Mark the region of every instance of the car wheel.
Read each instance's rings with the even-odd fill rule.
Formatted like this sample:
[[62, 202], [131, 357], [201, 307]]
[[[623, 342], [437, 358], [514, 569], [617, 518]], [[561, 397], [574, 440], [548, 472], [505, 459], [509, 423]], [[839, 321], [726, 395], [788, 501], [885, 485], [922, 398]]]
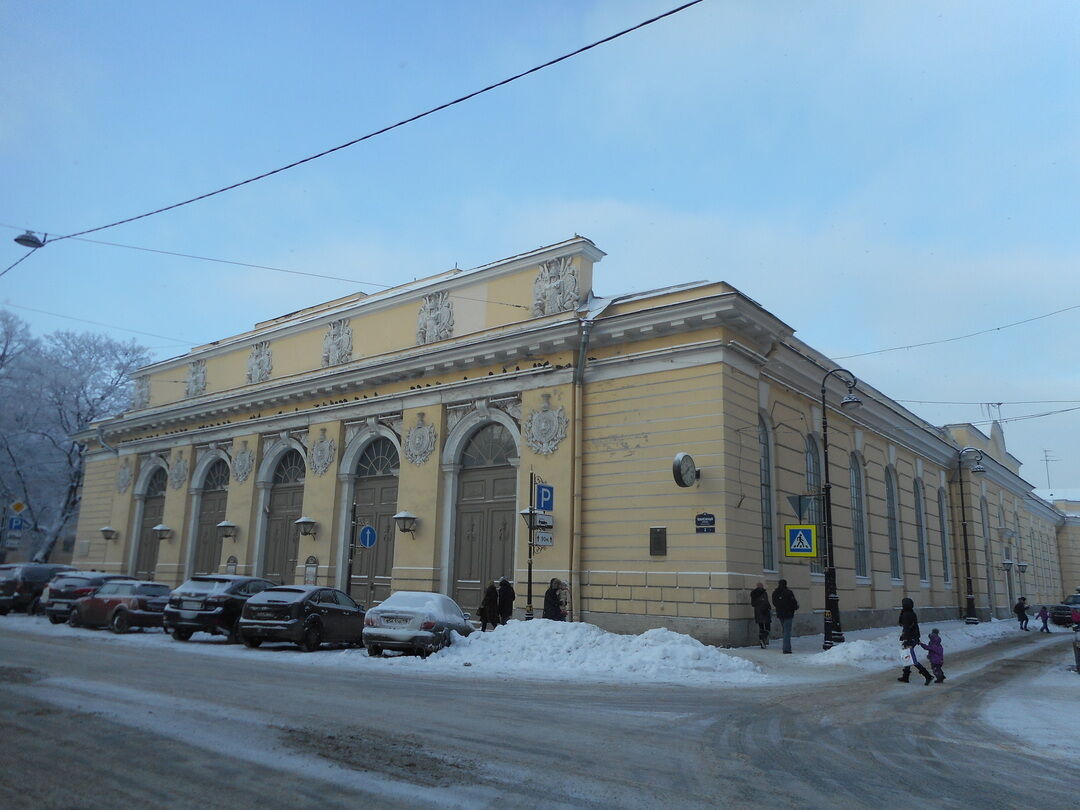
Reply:
[[427, 658], [431, 652], [431, 648], [417, 648], [416, 653], [422, 660]]
[[257, 648], [262, 644], [263, 640], [259, 638], [254, 638], [247, 636], [242, 636], [242, 641], [245, 646], [252, 649]]
[[303, 637], [300, 643], [301, 649], [306, 652], [312, 652], [318, 649], [322, 642], [322, 632], [318, 625], [313, 624], [305, 629]]
[[70, 612], [68, 616], [67, 622], [69, 626], [77, 628], [82, 626], [81, 612], [77, 608], [73, 608]]
[[368, 645], [367, 649], [369, 656], [374, 657], [380, 657], [383, 652], [382, 648], [376, 645]]
[[171, 633], [172, 638], [177, 641], [188, 641], [191, 637], [193, 631], [184, 629], [174, 628]]
[[48, 618], [51, 623], [55, 624], [59, 624], [65, 621], [64, 617], [56, 614], [50, 614]]
[[109, 629], [119, 636], [121, 636], [131, 629], [131, 620], [128, 616], [126, 610], [118, 610], [113, 615], [112, 620], [109, 624]]

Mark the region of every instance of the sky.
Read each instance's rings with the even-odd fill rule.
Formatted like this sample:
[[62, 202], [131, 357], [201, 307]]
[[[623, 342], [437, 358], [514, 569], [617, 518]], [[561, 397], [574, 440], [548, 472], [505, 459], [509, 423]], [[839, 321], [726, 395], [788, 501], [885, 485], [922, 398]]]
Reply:
[[[609, 254], [595, 269], [594, 292], [606, 296], [701, 279], [729, 282], [795, 328], [797, 336], [935, 425], [1002, 418], [1007, 444], [1040, 494], [1080, 498], [1080, 410], [1022, 418], [1080, 406], [1080, 286], [1080, 48], [1080, 4], [1073, 2], [705, 2], [625, 37], [403, 128], [237, 190], [89, 237], [111, 242], [334, 276], [350, 281], [316, 279], [65, 239], [41, 250], [0, 278], [0, 300], [38, 333], [83, 328], [142, 342], [161, 360], [287, 312], [359, 290], [370, 292], [454, 267], [470, 268], [581, 234]], [[9, 239], [23, 229], [65, 235], [143, 213], [291, 163], [520, 72], [675, 7], [678, 0], [404, 0], [400, 2], [37, 2], [9, 0], [0, 5], [0, 270], [26, 253]], [[852, 357], [862, 353], [982, 332], [990, 333], [937, 345]], [[1067, 310], [1004, 330], [995, 327]]]

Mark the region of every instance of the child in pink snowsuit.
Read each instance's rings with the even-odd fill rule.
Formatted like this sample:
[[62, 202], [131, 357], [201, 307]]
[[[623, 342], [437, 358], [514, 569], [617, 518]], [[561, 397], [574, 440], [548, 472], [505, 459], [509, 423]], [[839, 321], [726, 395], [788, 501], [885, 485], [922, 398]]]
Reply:
[[931, 632], [928, 640], [928, 644], [920, 644], [920, 646], [928, 651], [928, 657], [934, 677], [934, 683], [942, 683], [945, 679], [942, 668], [944, 656], [941, 640], [938, 629], [934, 628]]

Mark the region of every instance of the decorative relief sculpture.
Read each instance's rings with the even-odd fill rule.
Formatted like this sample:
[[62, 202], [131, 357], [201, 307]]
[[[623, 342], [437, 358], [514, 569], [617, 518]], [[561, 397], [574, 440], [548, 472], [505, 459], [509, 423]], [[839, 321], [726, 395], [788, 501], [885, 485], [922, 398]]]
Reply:
[[555, 452], [559, 444], [567, 436], [568, 420], [563, 407], [553, 410], [550, 403], [551, 394], [544, 394], [542, 409], [532, 411], [526, 420], [524, 427], [524, 434], [527, 442], [534, 452], [545, 455], [549, 455]]
[[233, 460], [233, 473], [235, 480], [239, 483], [244, 483], [254, 468], [255, 455], [253, 451], [248, 448], [248, 443], [245, 439], [242, 443], [242, 447]]
[[187, 480], [188, 470], [188, 464], [181, 454], [171, 465], [169, 471], [169, 484], [174, 489], [178, 489], [182, 487]]
[[270, 378], [272, 370], [272, 354], [269, 341], [262, 341], [252, 345], [247, 365], [247, 383], [260, 383]]
[[422, 345], [440, 341], [452, 337], [454, 326], [454, 317], [452, 303], [447, 290], [424, 296], [417, 318], [416, 344]]
[[348, 319], [341, 319], [327, 324], [327, 331], [324, 337], [322, 361], [322, 366], [327, 367], [347, 362], [352, 359], [353, 345], [353, 335]]
[[462, 405], [458, 406], [451, 406], [446, 409], [447, 430], [453, 430], [456, 426], [472, 409], [473, 405]]
[[542, 262], [534, 284], [533, 314], [539, 316], [557, 313], [576, 308], [579, 302], [579, 294], [577, 276], [571, 257], [564, 257]]
[[409, 461], [418, 466], [424, 464], [435, 449], [437, 437], [435, 426], [424, 423], [424, 414], [419, 412], [416, 426], [409, 429], [404, 442], [404, 452]]
[[199, 359], [193, 361], [188, 364], [188, 371], [186, 385], [186, 395], [190, 397], [197, 396], [205, 392], [206, 386], [206, 363], [205, 359]]
[[516, 422], [520, 423], [521, 419], [521, 403], [519, 398], [502, 400], [492, 403], [513, 418]]
[[117, 469], [117, 492], [121, 494], [125, 493], [132, 483], [133, 477], [133, 469], [129, 459], [125, 459], [124, 463]]
[[147, 407], [150, 399], [150, 380], [148, 376], [134, 378], [132, 393], [132, 401], [131, 405], [132, 409], [139, 409]]
[[326, 437], [326, 429], [322, 428], [320, 434], [320, 438], [313, 445], [311, 451], [311, 463], [313, 471], [317, 477], [325, 474], [328, 470], [335, 457], [336, 451], [336, 443], [334, 439], [330, 439]]

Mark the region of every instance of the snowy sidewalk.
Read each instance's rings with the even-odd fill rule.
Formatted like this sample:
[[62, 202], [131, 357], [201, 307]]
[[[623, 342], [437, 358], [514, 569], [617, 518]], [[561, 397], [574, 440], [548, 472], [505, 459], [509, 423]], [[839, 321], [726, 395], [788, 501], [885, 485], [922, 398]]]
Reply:
[[[820, 635], [794, 638], [792, 655], [782, 655], [778, 640], [767, 649], [753, 648], [720, 649], [665, 629], [654, 629], [638, 635], [617, 635], [588, 624], [543, 621], [513, 621], [493, 632], [455, 638], [454, 644], [424, 660], [410, 656], [371, 658], [364, 649], [329, 649], [306, 655], [291, 645], [265, 645], [258, 650], [227, 644], [223, 638], [197, 634], [188, 642], [177, 642], [158, 630], [123, 635], [50, 624], [45, 618], [11, 614], [0, 620], [0, 650], [3, 630], [73, 639], [89, 644], [117, 644], [168, 649], [177, 653], [218, 657], [264, 658], [267, 662], [306, 667], [323, 667], [357, 672], [435, 675], [478, 680], [490, 678], [635, 684], [662, 683], [711, 687], [771, 686], [852, 678], [898, 667], [898, 627], [873, 628], [846, 633], [847, 643], [822, 652]], [[995, 621], [967, 627], [961, 620], [932, 624], [941, 630], [948, 674], [950, 655], [1012, 636], [1030, 635], [1019, 631], [1014, 621]], [[1052, 638], [1068, 632], [1058, 629]]]

